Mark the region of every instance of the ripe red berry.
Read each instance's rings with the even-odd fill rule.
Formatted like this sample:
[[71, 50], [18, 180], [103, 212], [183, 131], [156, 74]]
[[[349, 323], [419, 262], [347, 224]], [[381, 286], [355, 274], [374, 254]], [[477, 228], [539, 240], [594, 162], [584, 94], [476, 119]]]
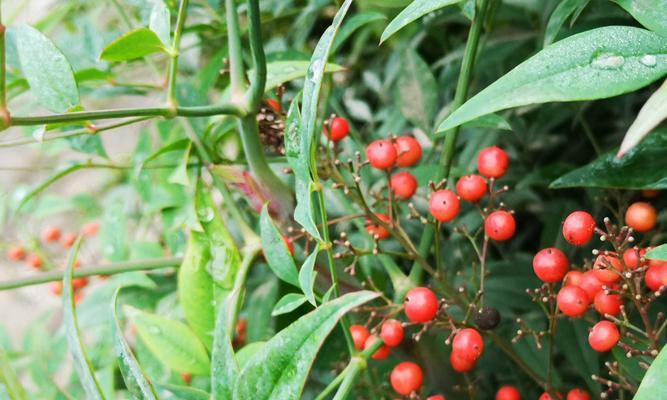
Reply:
[[547, 248], [540, 251], [534, 256], [532, 265], [535, 273], [542, 282], [553, 283], [561, 281], [568, 272], [570, 265], [568, 258], [562, 251], [557, 248]]
[[455, 372], [463, 373], [468, 372], [475, 368], [476, 360], [471, 360], [463, 358], [457, 353], [452, 351], [450, 354], [450, 363]]
[[355, 348], [358, 350], [363, 350], [366, 341], [370, 335], [369, 330], [365, 326], [361, 325], [351, 325], [349, 329], [354, 343]]
[[289, 252], [292, 256], [293, 258], [294, 254], [294, 247], [292, 242], [291, 239], [286, 236], [282, 236], [282, 238]]
[[[369, 218], [366, 222], [366, 229], [369, 234], [374, 237], [378, 236], [377, 237], [378, 240], [382, 240], [387, 238], [390, 236], [390, 232], [380, 225], [375, 223], [371, 220]], [[379, 213], [374, 214], [380, 219], [386, 223], [390, 223], [390, 218], [385, 214]]]
[[330, 126], [324, 128], [323, 133], [331, 139], [332, 141], [337, 142], [343, 139], [348, 135], [349, 131], [349, 126], [348, 122], [345, 118], [341, 117], [335, 117], [331, 122]]
[[481, 174], [489, 178], [500, 178], [505, 174], [509, 166], [509, 158], [506, 152], [497, 146], [493, 146], [485, 148], [481, 151], [478, 157], [478, 169]]
[[369, 162], [374, 168], [382, 170], [391, 168], [397, 160], [397, 153], [395, 148], [390, 140], [375, 140], [367, 146], [366, 155]]
[[61, 281], [51, 281], [49, 285], [51, 291], [53, 295], [57, 296], [62, 294], [63, 286], [63, 282]]
[[423, 373], [420, 366], [413, 362], [402, 362], [394, 367], [390, 376], [390, 381], [393, 388], [399, 394], [406, 396], [415, 391], [419, 390], [423, 382]]
[[28, 254], [26, 258], [27, 263], [32, 267], [38, 269], [42, 267], [43, 266], [43, 262], [42, 258], [38, 255], [34, 254]]
[[84, 235], [89, 237], [91, 236], [95, 236], [99, 230], [100, 226], [98, 222], [93, 221], [87, 223], [83, 226], [82, 231]]
[[20, 246], [12, 246], [8, 248], [7, 254], [8, 258], [13, 261], [19, 261], [24, 260], [26, 256], [26, 252], [24, 248]]
[[71, 248], [75, 241], [76, 241], [76, 237], [74, 234], [70, 233], [65, 233], [62, 237], [60, 243], [66, 248]]
[[485, 234], [491, 239], [497, 241], [504, 241], [513, 237], [516, 229], [516, 225], [514, 217], [510, 212], [500, 210], [493, 212], [487, 216], [484, 224]]
[[445, 396], [443, 395], [432, 395], [427, 398], [427, 400], [446, 400]]
[[444, 189], [433, 192], [429, 201], [429, 210], [435, 219], [441, 222], [448, 222], [454, 219], [458, 214], [460, 210], [460, 201], [455, 193], [448, 189]]
[[563, 393], [557, 392], [556, 393], [556, 397], [547, 392], [544, 392], [539, 398], [539, 400], [552, 400], [563, 399], [562, 394]]
[[388, 319], [383, 323], [381, 327], [380, 336], [388, 347], [393, 347], [397, 346], [401, 344], [404, 338], [404, 329], [400, 321], [393, 319]]
[[418, 184], [416, 179], [411, 173], [406, 171], [402, 171], [395, 174], [391, 176], [390, 185], [391, 189], [398, 198], [404, 200], [408, 200], [413, 196], [417, 189]]
[[582, 246], [588, 243], [593, 236], [595, 227], [595, 221], [591, 214], [583, 211], [576, 211], [572, 213], [565, 219], [562, 230], [563, 235], [570, 244], [577, 246]]
[[488, 188], [486, 180], [479, 175], [472, 174], [461, 177], [456, 184], [456, 190], [459, 196], [463, 199], [470, 202], [478, 202], [486, 193]]
[[[378, 360], [386, 359], [390, 354], [391, 349], [387, 346], [383, 344], [372, 356], [373, 359]], [[369, 348], [378, 340], [382, 340], [378, 336], [374, 335], [370, 335], [366, 340], [364, 344], [364, 350]]]
[[461, 358], [476, 361], [482, 354], [484, 347], [483, 339], [479, 332], [472, 328], [465, 328], [455, 334], [452, 344], [452, 352], [457, 354]]
[[590, 301], [585, 291], [579, 287], [575, 286], [567, 286], [560, 289], [557, 296], [557, 304], [559, 309], [566, 315], [573, 317], [579, 317], [585, 313], [590, 303]]
[[412, 322], [422, 323], [430, 321], [435, 317], [439, 309], [439, 303], [438, 299], [433, 291], [424, 287], [417, 287], [410, 290], [407, 294], [405, 300], [405, 313], [409, 320]]
[[587, 271], [582, 274], [581, 280], [578, 286], [586, 292], [589, 301], [593, 301], [594, 298], [597, 293], [602, 290], [603, 283], [598, 279], [593, 271]]
[[57, 227], [51, 226], [46, 228], [42, 231], [42, 232], [41, 236], [43, 241], [46, 242], [53, 242], [57, 241], [60, 237], [61, 236], [61, 232], [59, 228]]
[[604, 289], [596, 294], [594, 301], [594, 306], [596, 310], [603, 316], [607, 314], [614, 316], [618, 315], [621, 311], [621, 307], [623, 303], [621, 296], [616, 294], [605, 294]]
[[509, 385], [505, 385], [498, 390], [495, 397], [495, 400], [521, 400], [521, 396], [519, 390], [514, 386]]
[[645, 232], [649, 231], [655, 227], [657, 220], [657, 211], [653, 206], [645, 202], [635, 202], [626, 210], [625, 217], [625, 221], [627, 225], [636, 231], [641, 232]]
[[567, 273], [563, 279], [563, 285], [566, 286], [579, 286], [581, 282], [583, 275], [584, 274], [580, 271], [576, 270], [572, 270]]
[[609, 321], [604, 320], [599, 322], [595, 325], [594, 325], [589, 334], [588, 340], [590, 345], [595, 351], [604, 352], [611, 350], [616, 345], [620, 339], [620, 334], [616, 325]]
[[650, 290], [655, 292], [660, 290], [661, 286], [667, 286], [667, 263], [657, 264], [658, 265], [649, 266], [645, 274], [645, 281], [646, 285]]
[[606, 284], [611, 284], [620, 280], [621, 276], [620, 274], [622, 267], [620, 260], [616, 256], [608, 255], [604, 255], [600, 254], [595, 260], [593, 272], [600, 281]]
[[396, 137], [394, 145], [397, 153], [396, 165], [400, 167], [409, 167], [418, 163], [422, 155], [422, 148], [419, 142], [414, 138], [410, 136], [401, 136], [397, 138]]
[[279, 102], [275, 99], [271, 98], [269, 98], [265, 100], [266, 104], [273, 109], [274, 112], [279, 113], [281, 112], [281, 106]]
[[582, 389], [577, 388], [573, 389], [568, 392], [566, 400], [589, 400], [591, 399], [589, 393]]
[[88, 278], [84, 277], [80, 277], [82, 278], [74, 278], [72, 281], [72, 287], [76, 290], [81, 289], [88, 285]]
[[192, 381], [193, 375], [189, 373], [182, 373], [180, 374], [181, 378], [186, 385], [190, 385], [191, 381]]
[[629, 248], [624, 251], [623, 255], [623, 259], [625, 266], [629, 269], [633, 270], [644, 264], [641, 259], [647, 251], [646, 247], [641, 249], [635, 248]]

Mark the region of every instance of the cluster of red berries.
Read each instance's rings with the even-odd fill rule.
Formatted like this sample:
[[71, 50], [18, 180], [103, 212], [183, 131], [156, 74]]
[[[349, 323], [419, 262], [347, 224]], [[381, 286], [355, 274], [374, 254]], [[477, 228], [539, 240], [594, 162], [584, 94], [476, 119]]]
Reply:
[[[566, 400], [590, 400], [591, 398], [588, 392], [582, 389], [577, 388], [570, 390], [567, 394]], [[556, 392], [553, 395], [548, 392], [544, 392], [539, 398], [539, 400], [555, 400], [559, 399], [562, 400], [563, 396], [561, 392]]]

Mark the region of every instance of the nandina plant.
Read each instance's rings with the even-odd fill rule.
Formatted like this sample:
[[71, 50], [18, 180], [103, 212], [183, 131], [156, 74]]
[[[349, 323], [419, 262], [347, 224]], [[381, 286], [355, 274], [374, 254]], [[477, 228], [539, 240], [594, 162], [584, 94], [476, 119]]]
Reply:
[[[57, 1], [43, 19], [28, 5], [0, 4], [0, 154], [23, 165], [0, 165], [7, 177], [1, 212], [6, 254], [0, 286], [7, 314], [0, 330], [0, 395], [10, 399], [428, 399], [661, 399], [665, 397], [667, 256], [663, 189], [667, 188], [666, 84], [667, 68], [667, 5], [664, 0], [526, 1], [471, 0], [309, 1], [113, 0], [109, 2]], [[17, 292], [31, 297], [18, 303]]]

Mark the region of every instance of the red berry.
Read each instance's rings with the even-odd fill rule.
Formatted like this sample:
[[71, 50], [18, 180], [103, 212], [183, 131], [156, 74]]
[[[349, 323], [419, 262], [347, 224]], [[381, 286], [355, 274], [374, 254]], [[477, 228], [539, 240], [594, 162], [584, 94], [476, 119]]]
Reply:
[[82, 231], [85, 236], [95, 236], [99, 230], [100, 226], [98, 222], [93, 221], [87, 223], [83, 226]]
[[[378, 240], [384, 240], [390, 236], [390, 232], [379, 224], [375, 224], [372, 220], [368, 219], [366, 222], [366, 229], [369, 234], [374, 237], [377, 237]], [[379, 213], [374, 214], [380, 219], [386, 223], [390, 223], [390, 218], [385, 214]]]
[[430, 321], [435, 317], [439, 309], [439, 303], [438, 299], [433, 291], [424, 287], [417, 287], [410, 290], [407, 294], [405, 300], [405, 313], [409, 320], [412, 322], [422, 323]]
[[593, 272], [600, 281], [606, 284], [611, 284], [616, 282], [622, 278], [620, 274], [622, 267], [620, 260], [617, 257], [609, 255], [599, 255], [595, 260]]
[[476, 361], [482, 354], [484, 347], [483, 339], [479, 332], [472, 328], [466, 328], [456, 333], [453, 340], [452, 347], [452, 352], [457, 354], [461, 358]]
[[532, 265], [535, 273], [542, 282], [553, 283], [561, 281], [568, 272], [570, 264], [566, 255], [560, 250], [556, 248], [547, 248], [540, 251], [534, 256]]
[[61, 244], [66, 248], [71, 248], [75, 241], [76, 241], [76, 237], [74, 234], [70, 233], [66, 233], [62, 236], [61, 240]]
[[186, 385], [189, 385], [191, 382], [193, 377], [192, 374], [188, 373], [181, 373], [181, 378]]
[[384, 322], [381, 327], [380, 336], [388, 347], [394, 347], [401, 344], [404, 338], [404, 329], [400, 321], [393, 319], [389, 319]]
[[550, 400], [563, 399], [562, 394], [563, 393], [557, 392], [556, 393], [556, 398], [553, 397], [550, 393], [546, 392], [544, 392], [539, 398], [539, 400]]
[[32, 267], [38, 269], [42, 267], [43, 265], [43, 261], [41, 257], [35, 254], [28, 254], [26, 258], [27, 263]]
[[343, 139], [348, 135], [349, 131], [349, 126], [348, 122], [345, 118], [339, 117], [335, 117], [331, 122], [329, 129], [325, 127], [324, 134], [329, 137], [332, 141], [337, 142]]
[[510, 212], [499, 210], [500, 211], [495, 211], [486, 217], [484, 227], [486, 235], [491, 239], [497, 241], [504, 241], [513, 237], [516, 229], [516, 225], [514, 217]]
[[460, 201], [455, 193], [448, 189], [444, 189], [433, 192], [429, 201], [429, 210], [435, 219], [441, 222], [448, 222], [454, 219], [458, 214], [460, 210]]
[[590, 345], [595, 351], [604, 352], [611, 350], [616, 345], [620, 339], [620, 334], [616, 325], [609, 321], [604, 320], [599, 322], [595, 325], [594, 325], [589, 334], [588, 340]]
[[62, 294], [63, 286], [63, 282], [61, 281], [51, 281], [49, 285], [52, 293], [57, 296]]
[[359, 325], [351, 325], [349, 329], [354, 343], [355, 348], [358, 350], [363, 350], [366, 341], [370, 335], [369, 330], [365, 326]]
[[446, 400], [445, 396], [443, 395], [432, 395], [427, 398], [427, 400]]
[[584, 274], [580, 271], [576, 270], [572, 270], [567, 273], [563, 279], [563, 285], [566, 286], [579, 286], [581, 282], [583, 275]]
[[48, 242], [53, 242], [57, 241], [60, 237], [61, 236], [61, 232], [59, 228], [51, 226], [52, 227], [48, 227], [43, 230], [41, 236], [43, 241]]
[[663, 263], [657, 265], [649, 266], [645, 274], [645, 281], [646, 285], [650, 290], [654, 292], [659, 291], [662, 286], [667, 286], [667, 263]]
[[514, 386], [509, 385], [505, 385], [498, 390], [495, 397], [495, 400], [521, 400], [521, 396], [519, 390]]
[[397, 152], [390, 140], [376, 140], [369, 144], [366, 150], [366, 155], [369, 162], [374, 168], [382, 170], [391, 168], [397, 160]]
[[476, 360], [471, 360], [463, 358], [455, 352], [451, 352], [450, 357], [450, 363], [455, 372], [463, 373], [468, 372], [475, 368]]
[[8, 258], [13, 261], [20, 261], [25, 259], [26, 255], [25, 249], [23, 247], [19, 246], [12, 246], [8, 248], [7, 254]]
[[423, 382], [423, 373], [421, 367], [415, 363], [411, 362], [402, 362], [394, 367], [390, 376], [390, 381], [393, 388], [399, 394], [407, 396], [411, 393], [419, 390]]
[[582, 389], [577, 388], [573, 389], [568, 392], [566, 400], [589, 400], [591, 399], [589, 393]]
[[264, 101], [266, 102], [268, 106], [272, 108], [274, 112], [279, 113], [281, 112], [281, 106], [279, 102], [275, 99], [269, 98]]
[[585, 313], [590, 303], [590, 301], [585, 291], [579, 287], [575, 286], [567, 286], [560, 289], [557, 296], [557, 304], [559, 309], [566, 315], [572, 317], [579, 317]]
[[[373, 359], [378, 360], [386, 359], [390, 354], [390, 348], [383, 344], [372, 356]], [[364, 350], [369, 348], [378, 340], [382, 340], [378, 336], [374, 335], [370, 335], [366, 340], [364, 344]]]
[[478, 157], [478, 169], [481, 174], [489, 178], [500, 178], [505, 174], [509, 166], [509, 158], [506, 152], [497, 146], [493, 146], [485, 148], [481, 151]]
[[76, 290], [81, 289], [88, 285], [88, 278], [84, 277], [80, 277], [82, 278], [74, 278], [72, 281], [72, 287]]
[[602, 290], [595, 295], [594, 302], [594, 306], [596, 310], [603, 316], [607, 314], [614, 316], [618, 315], [621, 311], [621, 307], [623, 303], [620, 295], [612, 294], [607, 294]]
[[648, 250], [644, 248], [640, 249], [636, 248], [630, 248], [625, 250], [623, 254], [623, 259], [625, 266], [629, 269], [633, 270], [644, 264], [641, 260], [641, 256], [642, 258]]
[[603, 283], [599, 280], [593, 271], [587, 271], [582, 274], [581, 280], [578, 286], [586, 292], [589, 301], [593, 301], [594, 298], [597, 293], [602, 290]]
[[635, 202], [626, 210], [625, 217], [625, 221], [627, 225], [636, 231], [641, 232], [645, 232], [649, 231], [655, 227], [657, 220], [657, 211], [653, 206], [645, 202]]
[[570, 244], [577, 246], [581, 246], [587, 244], [593, 237], [595, 226], [595, 221], [591, 214], [583, 211], [576, 211], [572, 213], [565, 219], [562, 230], [563, 235]]
[[282, 238], [289, 252], [292, 256], [293, 258], [294, 254], [294, 247], [292, 242], [291, 239], [286, 236], [282, 236]]
[[422, 155], [422, 148], [419, 142], [414, 138], [410, 136], [401, 136], [395, 139], [395, 146], [397, 154], [396, 164], [400, 167], [409, 167], [418, 163]]
[[417, 190], [417, 179], [409, 172], [403, 171], [395, 174], [391, 176], [390, 185], [391, 189], [399, 199], [407, 200], [411, 198]]
[[472, 174], [472, 175], [463, 176], [456, 182], [456, 190], [459, 196], [463, 199], [470, 202], [478, 202], [486, 193], [488, 188], [486, 180], [479, 175]]

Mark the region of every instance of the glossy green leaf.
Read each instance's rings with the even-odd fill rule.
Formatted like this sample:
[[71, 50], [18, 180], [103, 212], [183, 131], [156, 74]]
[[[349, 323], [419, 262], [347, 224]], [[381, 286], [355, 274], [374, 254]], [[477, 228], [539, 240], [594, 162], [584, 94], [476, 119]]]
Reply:
[[[289, 61], [274, 61], [267, 64], [267, 80], [265, 90], [268, 92], [285, 83], [301, 78], [305, 77], [308, 71], [309, 61], [291, 60]], [[331, 63], [327, 63], [322, 73], [332, 73], [344, 70], [344, 67]]]
[[181, 322], [137, 309], [128, 305], [124, 306], [125, 316], [136, 326], [139, 337], [157, 359], [169, 368], [182, 373], [189, 373], [197, 375], [208, 375], [210, 367], [210, 363], [205, 347], [194, 332], [186, 325]]
[[166, 48], [171, 46], [170, 25], [171, 18], [170, 12], [163, 0], [152, 0], [152, 7], [149, 19], [149, 27], [159, 38]]
[[414, 0], [393, 19], [385, 29], [381, 36], [380, 43], [382, 43], [405, 26], [429, 13], [450, 5], [453, 5], [461, 2], [461, 0]]
[[253, 291], [248, 298], [246, 311], [247, 315], [254, 316], [248, 321], [247, 334], [247, 341], [250, 342], [267, 340], [275, 334], [275, 322], [271, 315], [271, 312], [278, 299], [279, 280], [270, 274], [263, 283]]
[[314, 283], [317, 273], [314, 269], [315, 264], [319, 250], [319, 245], [317, 245], [305, 260], [299, 272], [299, 284], [308, 301], [315, 306], [317, 305], [315, 300], [314, 289]]
[[61, 113], [80, 104], [78, 88], [76, 83], [71, 65], [62, 53], [49, 39], [36, 29], [27, 25], [22, 25], [15, 29], [15, 38], [22, 71], [29, 84], [32, 92], [41, 105], [53, 112]]
[[328, 335], [343, 315], [354, 308], [377, 297], [377, 293], [366, 291], [362, 291], [347, 294], [321, 306], [317, 309], [302, 317], [280, 332], [266, 343], [262, 351], [255, 354], [242, 370], [234, 390], [234, 399], [268, 400], [273, 399], [297, 399], [301, 397], [301, 393], [311, 366], [319, 349]]
[[661, 245], [656, 247], [648, 251], [645, 256], [646, 258], [651, 259], [663, 260], [667, 261], [667, 244], [663, 244]]
[[[211, 396], [206, 392], [200, 389], [195, 388], [187, 386], [181, 386], [170, 384], [159, 384], [155, 386], [157, 386], [161, 394], [166, 391], [164, 399], [169, 400], [210, 400]], [[170, 397], [166, 397], [167, 396], [172, 396]]]
[[621, 6], [645, 27], [663, 36], [667, 36], [667, 0], [612, 0]]
[[213, 346], [211, 357], [211, 385], [212, 393], [211, 398], [214, 400], [228, 400], [232, 399], [233, 390], [239, 371], [231, 341], [231, 332], [227, 330], [228, 314], [228, 305], [219, 308], [216, 318]]
[[168, 182], [185, 186], [190, 186], [190, 180], [188, 174], [188, 168], [190, 159], [190, 155], [192, 144], [192, 142], [188, 142], [188, 144], [178, 165], [172, 172], [168, 179]]
[[271, 315], [274, 316], [285, 314], [293, 311], [299, 307], [307, 301], [309, 301], [307, 297], [301, 294], [295, 293], [289, 293], [282, 297], [276, 304], [272, 311]]
[[401, 112], [406, 119], [426, 132], [430, 132], [437, 109], [437, 89], [438, 85], [428, 65], [416, 52], [413, 48], [409, 48], [402, 53], [400, 67], [398, 75], [397, 83], [395, 87], [395, 98]]
[[502, 130], [512, 130], [511, 126], [507, 120], [501, 116], [497, 114], [487, 114], [468, 122], [463, 125], [463, 127], [470, 128], [495, 129]]
[[632, 400], [655, 400], [664, 398], [666, 392], [665, 389], [665, 385], [667, 381], [667, 347], [663, 347], [656, 359], [652, 362], [650, 367], [646, 372], [637, 392]]
[[10, 364], [9, 359], [5, 350], [0, 347], [0, 386], [3, 385], [9, 399], [14, 400], [23, 400], [27, 399], [25, 390], [22, 385], [15, 371]]
[[145, 400], [157, 399], [157, 395], [151, 383], [146, 377], [141, 367], [138, 363], [123, 335], [123, 331], [120, 325], [117, 314], [117, 303], [118, 293], [122, 289], [118, 288], [113, 295], [111, 310], [113, 320], [112, 327], [112, 332], [115, 352], [123, 379], [128, 390], [134, 399], [147, 399]]
[[263, 349], [266, 343], [265, 341], [259, 341], [253, 342], [248, 344], [237, 351], [235, 357], [236, 361], [240, 368], [243, 368], [252, 357]]
[[486, 114], [514, 107], [556, 101], [580, 101], [612, 97], [639, 89], [664, 76], [667, 72], [667, 43], [662, 36], [640, 28], [621, 26], [610, 26], [595, 29], [571, 36], [547, 47], [509, 72], [466, 102], [456, 110], [438, 127], [438, 131], [445, 131]]
[[81, 241], [80, 237], [71, 249], [67, 261], [67, 266], [64, 273], [63, 284], [63, 322], [70, 350], [74, 363], [74, 367], [78, 377], [85, 392], [87, 399], [97, 400], [101, 400], [105, 398], [86, 351], [78, 324], [72, 284], [74, 264], [79, 252]]
[[269, 266], [276, 275], [282, 280], [295, 286], [299, 286], [299, 281], [296, 266], [282, 236], [273, 223], [269, 214], [267, 205], [265, 203], [260, 216], [260, 225], [262, 244], [264, 253], [268, 255], [266, 259]]
[[615, 158], [615, 152], [608, 153], [587, 165], [570, 172], [560, 177], [550, 184], [550, 188], [589, 187], [625, 189], [667, 189], [667, 177], [664, 172], [667, 168], [667, 157], [663, 156], [667, 153], [667, 128], [660, 128], [619, 159]]
[[147, 28], [138, 28], [123, 35], [112, 42], [104, 48], [100, 56], [100, 59], [108, 61], [116, 62], [132, 60], [144, 57], [148, 55], [161, 52], [168, 53], [167, 47], [165, 47], [160, 38], [155, 32]]
[[543, 46], [547, 46], [553, 42], [567, 18], [578, 10], [584, 9], [590, 0], [562, 0], [551, 14], [545, 30], [544, 41]]
[[336, 36], [331, 52], [335, 53], [344, 42], [353, 35], [353, 33], [365, 25], [377, 21], [386, 19], [385, 15], [381, 13], [372, 11], [358, 13], [349, 18], [343, 25]]
[[211, 256], [209, 241], [203, 233], [192, 231], [183, 260], [178, 272], [178, 292], [179, 302], [184, 313], [185, 318], [189, 325], [209, 350], [212, 345], [215, 320], [214, 293], [214, 283], [206, 268], [211, 263]]
[[635, 120], [629, 128], [625, 135], [617, 156], [622, 156], [635, 146], [658, 125], [667, 118], [667, 79], [658, 90], [652, 94], [640, 110]]

